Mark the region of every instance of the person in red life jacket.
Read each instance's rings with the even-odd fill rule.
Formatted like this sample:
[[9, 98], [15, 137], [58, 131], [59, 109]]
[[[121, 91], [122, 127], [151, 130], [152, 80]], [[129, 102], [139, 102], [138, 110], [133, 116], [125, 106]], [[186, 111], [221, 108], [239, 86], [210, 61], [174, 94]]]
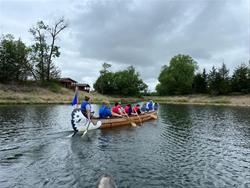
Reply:
[[112, 108], [112, 112], [117, 114], [124, 115], [125, 115], [125, 114], [120, 102], [116, 102], [114, 107]]
[[141, 114], [142, 113], [140, 109], [140, 104], [138, 104], [133, 108], [133, 112], [139, 114]]
[[129, 115], [134, 115], [131, 104], [127, 104], [124, 110], [125, 110], [125, 113]]

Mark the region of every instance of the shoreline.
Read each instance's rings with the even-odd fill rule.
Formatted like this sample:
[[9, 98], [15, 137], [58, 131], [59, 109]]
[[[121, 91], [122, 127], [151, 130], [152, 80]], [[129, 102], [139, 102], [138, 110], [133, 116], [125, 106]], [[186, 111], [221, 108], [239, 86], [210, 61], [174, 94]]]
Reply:
[[[198, 105], [228, 106], [250, 107], [250, 94], [246, 95], [237, 95], [221, 96], [199, 95], [172, 96], [146, 96], [139, 98], [134, 97], [112, 96], [108, 96], [93, 92], [89, 93], [81, 91], [80, 90], [78, 100], [78, 104], [82, 102], [85, 95], [92, 96], [93, 98], [93, 103], [97, 104], [101, 104], [103, 100], [108, 100], [111, 104], [119, 101], [124, 104], [127, 103], [135, 103], [145, 101], [151, 99], [155, 102], [165, 104], [175, 104]], [[74, 91], [62, 87], [56, 92], [51, 91], [50, 89], [37, 86], [11, 85], [0, 84], [0, 105], [46, 105], [61, 104], [70, 105], [74, 97]]]

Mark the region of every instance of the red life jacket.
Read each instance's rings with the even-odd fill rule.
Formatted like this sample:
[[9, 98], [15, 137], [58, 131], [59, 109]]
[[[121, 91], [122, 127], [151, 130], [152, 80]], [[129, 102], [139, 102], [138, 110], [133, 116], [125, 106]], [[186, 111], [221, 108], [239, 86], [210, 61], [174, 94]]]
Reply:
[[126, 105], [125, 109], [124, 109], [127, 114], [129, 114], [129, 108], [131, 107], [127, 106]]
[[118, 106], [114, 106], [112, 109], [112, 112], [119, 114], [120, 114], [119, 110], [121, 107], [121, 105], [116, 105]]
[[138, 112], [139, 109], [140, 111], [140, 107], [139, 106], [135, 106], [133, 109], [134, 112]]

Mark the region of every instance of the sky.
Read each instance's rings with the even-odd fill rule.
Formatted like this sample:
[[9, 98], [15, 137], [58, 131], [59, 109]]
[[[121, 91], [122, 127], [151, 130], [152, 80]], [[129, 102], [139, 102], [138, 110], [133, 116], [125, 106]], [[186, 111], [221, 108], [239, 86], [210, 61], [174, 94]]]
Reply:
[[33, 40], [32, 35], [27, 31], [39, 21], [42, 20], [48, 24], [52, 24], [61, 17], [64, 17], [69, 27], [61, 33], [56, 43], [60, 46], [61, 56], [55, 60], [56, 65], [60, 68], [62, 77], [69, 77], [81, 83], [87, 83], [92, 86], [98, 77], [103, 63], [106, 62], [112, 64], [111, 71], [121, 70], [131, 65], [135, 67], [138, 72], [151, 91], [154, 91], [158, 81], [157, 79], [163, 65], [168, 65], [172, 57], [178, 54], [190, 55], [198, 64], [200, 71], [204, 68], [208, 71], [214, 66], [218, 68], [224, 62], [231, 72], [235, 68], [242, 63], [248, 63], [250, 59], [250, 0], [0, 0], [0, 34], [13, 34], [16, 38], [20, 38], [28, 45], [32, 44]]

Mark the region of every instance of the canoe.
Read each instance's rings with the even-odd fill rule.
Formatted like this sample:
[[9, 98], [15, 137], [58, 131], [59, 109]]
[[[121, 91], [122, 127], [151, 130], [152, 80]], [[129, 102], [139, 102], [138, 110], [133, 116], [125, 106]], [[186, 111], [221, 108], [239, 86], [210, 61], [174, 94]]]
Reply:
[[82, 114], [80, 109], [74, 109], [72, 112], [71, 117], [71, 121], [72, 127], [74, 131], [85, 131], [87, 128], [88, 126], [88, 130], [99, 129], [104, 129], [123, 126], [129, 125], [129, 126], [134, 123], [138, 125], [139, 125], [143, 122], [151, 120], [154, 120], [158, 118], [157, 113], [156, 111], [153, 111], [142, 114], [139, 115], [139, 117], [135, 115], [131, 116], [128, 117], [130, 118], [125, 117], [119, 118], [121, 117], [117, 117], [105, 119], [100, 119], [94, 118], [93, 117], [92, 122], [89, 122], [86, 117]]
[[[135, 115], [131, 116], [128, 117], [130, 118], [125, 117], [119, 118], [99, 119], [102, 123], [103, 124], [99, 127], [102, 129], [110, 128], [115, 127], [130, 125], [133, 123], [140, 125], [142, 121], [143, 122], [148, 121], [153, 119], [157, 119], [157, 113], [156, 111], [152, 111], [144, 114], [139, 115], [139, 117]], [[94, 118], [93, 120], [95, 120]]]

